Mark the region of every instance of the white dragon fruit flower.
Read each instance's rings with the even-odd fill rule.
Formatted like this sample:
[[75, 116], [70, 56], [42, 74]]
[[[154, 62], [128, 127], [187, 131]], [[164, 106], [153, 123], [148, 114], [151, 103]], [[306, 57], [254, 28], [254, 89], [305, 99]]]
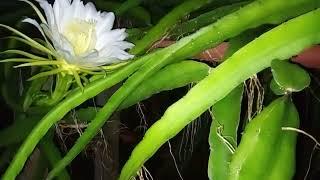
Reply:
[[[34, 20], [29, 18], [25, 19], [24, 22], [28, 22], [34, 25], [51, 40], [54, 48], [58, 55], [57, 59], [63, 59], [67, 64], [79, 67], [85, 67], [90, 68], [115, 63], [132, 58], [134, 57], [125, 51], [125, 50], [133, 47], [134, 45], [123, 40], [127, 37], [124, 29], [112, 29], [114, 23], [115, 17], [112, 12], [103, 12], [97, 11], [94, 5], [90, 2], [84, 5], [82, 1], [78, 0], [55, 0], [53, 6], [49, 4], [46, 0], [37, 0], [45, 13], [46, 21], [38, 9], [34, 7], [42, 21], [41, 25]], [[34, 5], [28, 1], [22, 0], [28, 3], [32, 6]]]

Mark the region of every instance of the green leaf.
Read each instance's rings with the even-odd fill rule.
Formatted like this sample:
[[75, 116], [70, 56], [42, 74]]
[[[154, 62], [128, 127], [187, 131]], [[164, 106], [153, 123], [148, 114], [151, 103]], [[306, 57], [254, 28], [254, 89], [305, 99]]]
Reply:
[[[293, 131], [282, 131], [281, 136], [278, 141], [279, 141], [278, 148], [277, 152], [272, 155], [273, 162], [268, 165], [272, 168], [268, 171], [268, 175], [267, 180], [276, 180], [274, 179], [288, 180], [293, 179], [293, 177], [295, 173], [296, 167], [295, 169], [296, 163], [296, 146], [298, 133]], [[286, 127], [299, 128], [300, 121], [299, 118], [299, 113], [296, 108], [293, 102], [289, 101], [287, 113], [285, 119], [283, 126]]]
[[241, 106], [242, 99], [243, 95], [243, 84], [242, 84], [236, 88], [229, 93], [226, 97], [216, 103], [212, 108], [213, 120], [210, 129], [209, 140], [210, 150], [210, 154], [208, 162], [208, 176], [210, 180], [221, 179], [227, 179], [229, 172], [229, 165], [231, 161], [232, 156], [237, 146], [237, 132], [240, 120]]
[[204, 63], [194, 61], [190, 60], [186, 60], [178, 63], [174, 63], [167, 66], [163, 68], [147, 79], [142, 83], [133, 91], [131, 93], [122, 103], [119, 107], [119, 110], [126, 108], [153, 95], [163, 91], [171, 90], [176, 88], [185, 86], [191, 83], [194, 83], [199, 81], [206, 77], [210, 73], [211, 69], [209, 66]]
[[270, 104], [264, 108], [262, 112], [258, 114], [255, 118], [248, 123], [242, 136], [241, 141], [236, 151], [233, 155], [232, 159], [229, 166], [230, 173], [227, 179], [230, 180], [254, 180], [258, 177], [263, 179], [269, 175], [269, 171], [265, 171], [271, 166], [269, 165], [273, 160], [272, 155], [279, 151], [278, 150], [279, 139], [282, 133], [281, 128], [284, 122], [286, 116], [288, 112], [289, 104], [289, 100], [287, 96], [285, 96], [275, 100]]
[[296, 92], [300, 91], [309, 86], [310, 82], [310, 77], [308, 73], [304, 69], [297, 65], [289, 62], [287, 61], [275, 60], [271, 62], [272, 73], [275, 81], [280, 87], [282, 89], [288, 92]]
[[76, 111], [77, 112], [72, 112], [72, 110], [64, 120], [68, 123], [75, 123], [74, 119], [75, 119], [80, 123], [88, 123], [95, 117], [97, 113], [100, 109], [99, 107], [89, 107], [85, 108], [82, 108]]
[[278, 95], [282, 95], [286, 94], [286, 93], [285, 89], [282, 89], [273, 78], [270, 83], [270, 88], [274, 94]]

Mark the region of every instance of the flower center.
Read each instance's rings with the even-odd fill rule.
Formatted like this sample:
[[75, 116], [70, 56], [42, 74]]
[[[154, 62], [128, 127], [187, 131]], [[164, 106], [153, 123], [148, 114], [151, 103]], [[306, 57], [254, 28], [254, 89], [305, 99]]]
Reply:
[[71, 44], [73, 48], [75, 55], [80, 55], [88, 52], [94, 49], [95, 48], [96, 40], [96, 34], [95, 27], [96, 25], [94, 21], [87, 21], [78, 19], [74, 19], [68, 23], [65, 27], [63, 33], [63, 34]]

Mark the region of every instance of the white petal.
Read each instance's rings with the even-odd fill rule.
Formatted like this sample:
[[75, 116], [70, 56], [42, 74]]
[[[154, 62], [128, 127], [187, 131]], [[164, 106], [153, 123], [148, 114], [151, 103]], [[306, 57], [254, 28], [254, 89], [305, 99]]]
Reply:
[[126, 38], [128, 34], [126, 33], [124, 28], [120, 29], [116, 29], [111, 31], [112, 35], [113, 33], [113, 38], [115, 38], [115, 41], [122, 41]]
[[121, 42], [117, 42], [112, 45], [119, 47], [117, 48], [125, 50], [128, 49], [132, 49], [130, 48], [134, 47], [134, 44], [133, 44], [129, 42], [123, 41], [119, 41]]
[[61, 48], [62, 49], [69, 52], [73, 55], [74, 55], [73, 48], [70, 42], [62, 36], [60, 34], [59, 39], [60, 37], [59, 41], [60, 40], [59, 44]]
[[120, 49], [116, 47], [111, 47], [111, 48], [109, 47], [108, 49], [104, 49], [98, 52], [100, 52], [100, 57], [112, 57], [113, 59], [126, 60], [134, 57], [135, 56], [131, 55], [123, 50]]
[[73, 0], [72, 4], [71, 5], [73, 13], [73, 16], [74, 18], [85, 19], [85, 10], [83, 2], [79, 0]]
[[57, 31], [59, 30], [51, 30], [50, 29], [48, 33], [46, 29], [48, 28], [42, 28], [44, 29], [48, 37], [50, 37], [51, 40], [54, 46], [58, 53], [66, 59], [69, 59], [74, 56], [74, 53], [73, 48], [70, 42], [62, 35]]
[[125, 34], [125, 29], [113, 29], [115, 30], [108, 31], [104, 31], [104, 33], [98, 34], [97, 37], [98, 37], [97, 40], [95, 48], [99, 50], [103, 48], [109, 44], [112, 44], [112, 42], [123, 41], [127, 36], [126, 32]]
[[114, 52], [114, 57], [120, 60], [127, 60], [133, 58], [134, 56], [129, 54], [129, 53], [126, 52], [120, 49], [116, 49]]
[[96, 31], [98, 35], [102, 33], [104, 31], [110, 31], [112, 28], [114, 23], [115, 17], [114, 13], [110, 12], [111, 13], [102, 13], [99, 20], [98, 21], [96, 29]]
[[40, 5], [43, 10], [44, 10], [49, 27], [50, 26], [54, 26], [55, 23], [54, 18], [54, 14], [52, 6], [45, 0], [37, 0], [35, 1], [39, 2]]
[[60, 25], [59, 29], [60, 27], [59, 31], [62, 32], [65, 27], [65, 25], [71, 21], [73, 18], [74, 20], [74, 16], [73, 7], [69, 5], [70, 6], [65, 7], [62, 17], [61, 16], [59, 27]]
[[115, 58], [109, 57], [108, 58], [102, 57], [103, 58], [98, 58], [88, 59], [86, 65], [90, 67], [96, 67], [104, 65], [111, 64], [118, 62], [120, 62], [119, 60]]
[[59, 31], [61, 31], [61, 20], [62, 22], [64, 15], [65, 17], [65, 12], [69, 11], [68, 10], [68, 6], [69, 7], [71, 3], [70, 0], [55, 0], [54, 4], [53, 5], [53, 10], [56, 23], [58, 27]]
[[44, 32], [46, 35], [52, 42], [54, 46], [55, 47], [62, 46], [59, 44], [62, 44], [61, 39], [62, 39], [61, 36], [62, 36], [58, 31], [57, 27], [53, 27], [53, 30], [52, 28], [50, 29], [47, 25], [43, 24], [41, 24], [41, 26], [44, 31]]
[[97, 20], [98, 14], [98, 13], [93, 3], [90, 2], [86, 4], [85, 7], [85, 19], [88, 20]]
[[53, 10], [56, 22], [58, 25], [60, 22], [60, 15], [64, 14], [63, 13], [63, 9], [61, 9], [60, 2], [59, 0], [55, 0], [54, 4], [53, 5]]

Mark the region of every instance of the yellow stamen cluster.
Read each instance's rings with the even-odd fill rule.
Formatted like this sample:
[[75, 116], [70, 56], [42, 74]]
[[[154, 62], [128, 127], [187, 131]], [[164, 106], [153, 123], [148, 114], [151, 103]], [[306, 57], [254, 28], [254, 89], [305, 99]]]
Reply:
[[96, 38], [96, 33], [95, 29], [96, 25], [95, 26], [95, 21], [86, 21], [78, 19], [75, 19], [68, 23], [64, 29], [63, 34], [68, 41], [72, 44], [75, 55], [80, 55], [88, 52], [94, 49], [95, 47], [97, 36]]

